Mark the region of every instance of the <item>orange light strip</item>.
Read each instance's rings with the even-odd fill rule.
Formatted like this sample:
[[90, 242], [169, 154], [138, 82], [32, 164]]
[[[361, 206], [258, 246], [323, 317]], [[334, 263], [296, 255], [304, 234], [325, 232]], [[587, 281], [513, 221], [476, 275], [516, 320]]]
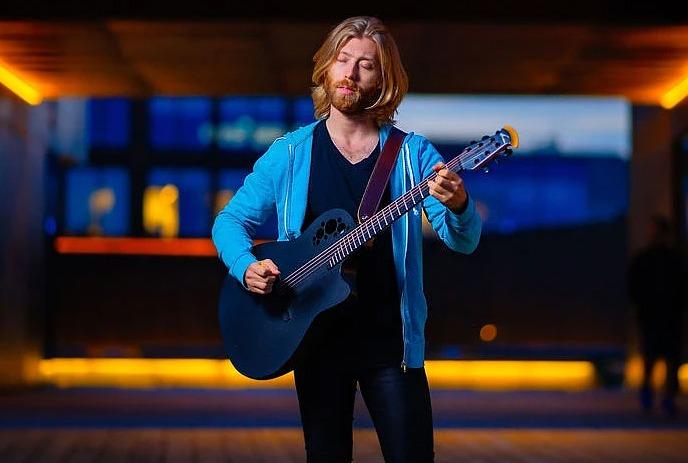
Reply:
[[660, 103], [663, 108], [667, 109], [671, 109], [688, 96], [688, 78], [686, 78], [681, 82], [679, 83], [665, 94], [661, 99]]
[[0, 83], [6, 87], [24, 101], [31, 105], [39, 105], [43, 99], [36, 89], [35, 89], [21, 79], [0, 62]]
[[[171, 238], [167, 239], [155, 238], [130, 238], [78, 237], [57, 237], [54, 244], [55, 250], [60, 254], [68, 254], [141, 255], [186, 256], [217, 257], [217, 251], [210, 239], [202, 238]], [[255, 240], [253, 244], [260, 244], [268, 240]]]
[[[241, 388], [294, 388], [293, 377], [291, 373], [269, 381], [256, 381], [244, 377], [226, 360], [203, 359], [81, 358], [57, 358], [41, 360], [39, 364], [39, 375], [42, 381], [61, 387], [115, 387], [130, 388], [175, 387]], [[446, 389], [459, 388], [485, 390], [582, 390], [595, 387], [597, 379], [594, 367], [590, 362], [580, 361], [468, 361], [427, 361], [425, 366], [430, 386], [436, 389]]]
[[178, 256], [217, 256], [217, 252], [210, 239], [197, 238], [178, 239], [142, 238], [113, 238], [91, 237], [58, 237], [55, 241], [55, 250], [61, 254], [109, 254], [132, 255], [155, 255]]

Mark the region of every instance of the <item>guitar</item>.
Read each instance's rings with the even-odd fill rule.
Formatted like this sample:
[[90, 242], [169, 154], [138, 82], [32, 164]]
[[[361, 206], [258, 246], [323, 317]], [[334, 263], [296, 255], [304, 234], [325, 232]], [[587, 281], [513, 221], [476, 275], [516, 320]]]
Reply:
[[[242, 374], [250, 378], [262, 380], [278, 377], [292, 370], [298, 358], [298, 349], [317, 315], [345, 300], [350, 295], [350, 286], [342, 276], [342, 263], [347, 257], [422, 201], [429, 195], [428, 181], [438, 175], [434, 173], [358, 225], [345, 210], [333, 209], [321, 214], [295, 241], [275, 241], [254, 246], [252, 252], [258, 260], [270, 259], [280, 268], [280, 277], [274, 282], [272, 292], [265, 295], [249, 292], [231, 275], [226, 276], [221, 290], [218, 309], [221, 331], [226, 352], [234, 367]], [[493, 135], [482, 137], [481, 141], [472, 143], [445, 165], [453, 171], [484, 169], [497, 157], [512, 155], [512, 148], [518, 147], [518, 135], [513, 128], [506, 126]]]

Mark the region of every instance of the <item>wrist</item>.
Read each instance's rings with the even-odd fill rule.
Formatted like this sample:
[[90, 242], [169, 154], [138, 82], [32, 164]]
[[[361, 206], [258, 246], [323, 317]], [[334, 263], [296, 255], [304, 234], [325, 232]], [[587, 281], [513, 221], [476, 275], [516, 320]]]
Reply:
[[459, 206], [455, 207], [449, 207], [449, 210], [455, 214], [459, 215], [465, 212], [467, 208], [468, 204], [468, 197], [466, 196], [463, 201]]

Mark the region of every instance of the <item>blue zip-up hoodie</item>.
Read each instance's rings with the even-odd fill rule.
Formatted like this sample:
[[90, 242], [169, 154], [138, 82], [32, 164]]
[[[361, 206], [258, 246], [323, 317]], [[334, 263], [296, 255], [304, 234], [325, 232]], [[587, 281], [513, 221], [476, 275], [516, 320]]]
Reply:
[[[292, 240], [299, 237], [305, 215], [310, 172], [312, 139], [316, 122], [278, 138], [256, 162], [253, 169], [232, 199], [217, 216], [212, 231], [212, 238], [221, 259], [229, 269], [229, 273], [245, 286], [243, 278], [247, 267], [258, 259], [250, 252], [256, 227], [265, 222], [276, 211], [278, 218], [278, 241]], [[477, 247], [482, 225], [473, 200], [469, 198], [467, 208], [460, 214], [455, 214], [432, 196], [428, 196], [417, 206], [392, 224], [392, 238], [394, 262], [400, 297], [404, 349], [402, 367], [418, 368], [423, 366], [425, 345], [424, 330], [427, 314], [427, 306], [423, 290], [422, 257], [422, 222], [419, 208], [423, 208], [432, 227], [448, 247], [457, 252], [470, 253]], [[405, 138], [389, 180], [392, 199], [397, 198], [433, 172], [431, 167], [444, 160], [428, 140], [410, 132]], [[388, 124], [379, 129], [380, 146], [384, 145], [391, 128]]]

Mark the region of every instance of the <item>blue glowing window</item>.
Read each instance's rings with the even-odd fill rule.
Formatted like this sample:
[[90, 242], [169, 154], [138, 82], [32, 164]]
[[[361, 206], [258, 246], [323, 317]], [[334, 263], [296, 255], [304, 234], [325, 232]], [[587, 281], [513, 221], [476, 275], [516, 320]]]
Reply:
[[129, 100], [121, 98], [108, 98], [104, 99], [92, 99], [88, 101], [88, 126], [89, 140], [91, 148], [112, 149], [121, 149], [127, 147], [130, 143], [131, 111], [131, 105]]
[[307, 125], [315, 121], [313, 101], [312, 101], [311, 97], [302, 97], [294, 100], [294, 121], [296, 127]]
[[287, 107], [287, 100], [280, 97], [231, 97], [220, 100], [219, 107], [220, 124], [216, 132], [216, 138], [218, 145], [222, 150], [231, 151], [264, 150], [277, 138], [285, 133], [286, 129]]
[[163, 98], [152, 98], [149, 102], [150, 142], [152, 148], [158, 150], [171, 150], [200, 151], [208, 148], [212, 140], [213, 132], [211, 124], [211, 100], [207, 98]]
[[461, 174], [465, 180], [469, 193], [477, 202], [484, 219], [483, 229], [487, 232], [508, 233], [525, 230], [583, 225], [616, 220], [627, 213], [628, 164], [625, 160], [610, 158], [515, 158], [500, 163], [487, 174], [480, 172], [465, 172]]

